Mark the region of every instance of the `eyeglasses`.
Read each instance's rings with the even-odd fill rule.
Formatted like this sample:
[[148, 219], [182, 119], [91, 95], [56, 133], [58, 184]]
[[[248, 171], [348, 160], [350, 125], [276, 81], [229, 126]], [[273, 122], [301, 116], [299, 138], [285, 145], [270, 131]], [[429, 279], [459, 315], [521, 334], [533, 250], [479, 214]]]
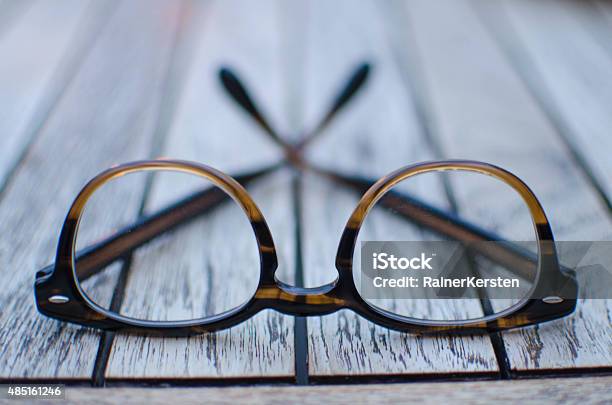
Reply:
[[[220, 330], [239, 324], [266, 308], [297, 316], [321, 316], [346, 308], [381, 326], [400, 331], [417, 333], [446, 332], [489, 332], [530, 325], [566, 316], [575, 310], [578, 286], [572, 271], [559, 265], [549, 222], [542, 207], [529, 187], [518, 178], [504, 169], [482, 162], [462, 160], [433, 161], [411, 165], [390, 173], [377, 181], [324, 168], [307, 161], [303, 152], [366, 82], [371, 67], [363, 63], [353, 73], [316, 129], [297, 143], [288, 142], [276, 132], [264, 117], [237, 76], [227, 68], [221, 69], [219, 76], [225, 90], [284, 152], [285, 160], [256, 171], [232, 177], [200, 163], [177, 160], [153, 160], [128, 163], [108, 169], [95, 177], [82, 189], [71, 206], [61, 231], [55, 263], [37, 272], [35, 286], [36, 303], [40, 313], [57, 319], [99, 329], [169, 336], [183, 336]], [[103, 307], [84, 291], [83, 283], [114, 263], [125, 258], [146, 244], [211, 214], [220, 207], [233, 201], [238, 205], [248, 220], [256, 241], [259, 270], [259, 277], [255, 291], [244, 303], [216, 314], [184, 320], [159, 320], [137, 319]], [[485, 260], [488, 270], [502, 267], [517, 276], [530, 281], [519, 299], [497, 311], [468, 319], [430, 319], [403, 315], [400, 311], [376, 304], [391, 297], [382, 295], [382, 301], [365, 297], [357, 282], [355, 256], [359, 235], [375, 207], [382, 207], [393, 213], [394, 217], [447, 240], [459, 241], [468, 248], [470, 267], [477, 260]], [[362, 194], [341, 235], [335, 261], [338, 276], [334, 281], [315, 288], [296, 287], [280, 281], [275, 275], [278, 266], [277, 251], [269, 228], [262, 213], [245, 188], [286, 166], [312, 173], [333, 182], [338, 187]], [[535, 233], [536, 253], [507, 240], [493, 230], [481, 226], [472, 218], [464, 218], [455, 211], [433, 204], [414, 190], [400, 187], [408, 181], [436, 173], [446, 174], [457, 172], [477, 175], [479, 184], [484, 179], [493, 179], [507, 188], [524, 204]], [[210, 182], [214, 187], [191, 189], [187, 195], [147, 214], [93, 244], [77, 251], [77, 237], [84, 212], [93, 195], [104, 186], [128, 175], [138, 173], [154, 174], [161, 172], [190, 174]], [[232, 235], [225, 235], [225, 240], [231, 244]]]

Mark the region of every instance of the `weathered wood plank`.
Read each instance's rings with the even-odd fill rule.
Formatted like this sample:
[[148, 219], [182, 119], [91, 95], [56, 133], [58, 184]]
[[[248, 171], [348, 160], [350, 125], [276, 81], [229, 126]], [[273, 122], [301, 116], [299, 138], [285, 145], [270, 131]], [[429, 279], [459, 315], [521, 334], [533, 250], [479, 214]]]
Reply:
[[[279, 39], [279, 1], [268, 1], [255, 3], [218, 1], [206, 5], [205, 9], [194, 15], [194, 38], [198, 38], [194, 56], [174, 120], [161, 153], [166, 156], [203, 162], [231, 174], [268, 165], [281, 157], [279, 150], [267, 140], [258, 127], [235, 106], [219, 85], [217, 71], [222, 63], [235, 67], [246, 80], [254, 95], [275, 123], [284, 121], [282, 82], [278, 80], [285, 65], [276, 44]], [[132, 336], [116, 336], [106, 375], [108, 380], [194, 378], [198, 379], [294, 377], [293, 318], [266, 310], [247, 322], [228, 330], [190, 338], [148, 338]], [[206, 278], [210, 284], [191, 282], [189, 300], [195, 302], [194, 306], [212, 311], [236, 302], [237, 297], [248, 298], [259, 271], [258, 265], [245, 257], [249, 247], [255, 247], [253, 236], [237, 226], [236, 220], [243, 218], [243, 213], [223, 207], [166, 242], [162, 252], [165, 259], [175, 257], [170, 271], [168, 260], [136, 255], [122, 310], [129, 312], [139, 311], [146, 302], [150, 311], [162, 311], [168, 301], [146, 296], [160, 284], [174, 285], [181, 282], [176, 272], [191, 279]], [[282, 172], [261, 180], [249, 190], [264, 214], [273, 234], [279, 253], [279, 278], [293, 283], [294, 265], [294, 225], [289, 172]], [[154, 181], [150, 205], [169, 198], [163, 194], [171, 191], [174, 185], [165, 183]], [[234, 260], [222, 269], [216, 268], [232, 256]], [[206, 262], [211, 266], [202, 273]], [[155, 287], [143, 289], [144, 284]]]
[[[146, 338], [134, 336], [116, 336], [107, 374], [108, 379], [134, 379], [195, 378], [199, 379], [289, 377], [293, 376], [293, 323], [291, 318], [268, 310], [246, 322], [229, 330], [188, 338]], [[183, 232], [163, 245], [163, 258], [150, 254], [136, 258], [126, 293], [123, 310], [131, 315], [138, 314], [139, 304], [146, 304], [150, 311], [165, 311], [153, 304], [158, 296], [143, 296], [137, 292], [151, 293], [160, 289], [155, 284], [158, 279], [173, 286], [188, 277], [193, 279], [204, 272], [198, 265], [205, 266], [204, 260], [211, 260], [213, 267], [205, 268], [207, 283], [191, 282], [189, 290], [193, 295], [178, 298], [182, 302], [187, 298], [212, 311], [230, 303], [238, 304], [236, 297], [248, 298], [247, 293], [252, 292], [254, 277], [258, 276], [258, 267], [245, 256], [247, 248], [254, 244], [253, 237], [233, 227], [228, 228], [229, 216], [240, 217], [242, 213], [224, 209], [214, 213], [214, 218], [197, 222], [194, 228]], [[252, 188], [254, 197], [266, 216], [270, 217], [269, 225], [280, 243], [282, 270], [292, 269], [292, 256], [286, 241], [291, 241], [292, 234], [286, 224], [291, 222], [287, 194], [290, 189], [286, 176], [269, 178], [274, 184], [261, 184]], [[214, 263], [228, 264], [225, 254], [242, 255], [231, 262], [237, 264], [225, 267], [222, 276]], [[232, 247], [225, 247], [227, 234], [233, 230]], [[166, 256], [181, 251], [181, 257], [173, 260]], [[169, 305], [173, 300], [157, 300], [157, 305]], [[184, 272], [177, 273], [174, 268], [182, 268]], [[170, 281], [163, 275], [170, 273]]]
[[[404, 41], [414, 40], [418, 54], [419, 74], [411, 71], [412, 79], [422, 84], [427, 100], [429, 118], [434, 121], [444, 154], [449, 157], [485, 160], [505, 167], [526, 181], [533, 189], [548, 213], [558, 240], [598, 240], [610, 238], [610, 218], [588, 183], [574, 163], [552, 127], [472, 8], [466, 2], [452, 1], [432, 2], [412, 1], [405, 4], [411, 30], [399, 28]], [[504, 333], [503, 337], [511, 368], [515, 370], [534, 370], [609, 366], [612, 362], [612, 348], [610, 344], [609, 304], [605, 299], [580, 302], [577, 312], [570, 317], [538, 326]], [[464, 199], [462, 204], [469, 209], [470, 201]]]
[[[0, 338], [0, 375], [2, 379], [39, 378], [89, 379], [92, 374], [100, 333], [54, 321], [39, 315], [34, 307], [32, 285], [34, 271], [52, 260], [60, 227], [70, 203], [78, 191], [90, 177], [113, 163], [140, 158], [149, 154], [165, 69], [177, 21], [177, 5], [164, 2], [125, 2], [119, 7], [92, 47], [81, 69], [76, 73], [57, 106], [3, 194], [0, 204], [0, 223], [3, 230], [13, 230], [0, 241], [0, 273], [5, 282], [0, 297], [2, 304]], [[139, 201], [117, 199], [115, 209], [135, 213]]]
[[[17, 19], [0, 30], [0, 114], [0, 189], [4, 183], [38, 128], [45, 119], [70, 77], [63, 74], [74, 70], [79, 64], [75, 56], [81, 58], [84, 44], [89, 44], [96, 29], [91, 13], [95, 11], [89, 2], [73, 2], [69, 1], [54, 5], [47, 2], [34, 1], [30, 4], [0, 3], [1, 10], [7, 13], [6, 18]], [[13, 17], [11, 9], [17, 7], [27, 9], [20, 18]], [[3, 8], [11, 8], [8, 12]]]
[[[321, 116], [334, 92], [355, 63], [367, 60], [374, 62], [372, 77], [367, 87], [312, 146], [308, 156], [319, 164], [353, 174], [360, 174], [375, 178], [399, 167], [429, 158], [433, 155], [418, 123], [410, 97], [402, 85], [402, 78], [396, 66], [385, 28], [385, 20], [374, 2], [365, 2], [356, 7], [350, 2], [321, 2], [311, 2], [306, 14], [312, 22], [308, 30], [308, 41], [305, 58], [304, 83], [306, 122], [313, 126]], [[470, 372], [496, 372], [497, 364], [489, 338], [485, 336], [445, 337], [438, 336], [422, 337], [394, 332], [374, 325], [346, 310], [337, 314], [308, 320], [309, 350], [309, 368], [311, 376], [415, 374]], [[305, 281], [309, 287], [332, 281], [336, 274], [334, 264], [335, 254], [341, 233], [360, 196], [318, 178], [308, 177], [303, 186], [303, 252]], [[391, 240], [401, 234], [406, 241], [417, 235], [404, 224], [395, 222], [392, 233], [369, 235], [373, 240]], [[440, 312], [459, 310], [482, 314], [479, 302], [440, 302]], [[441, 185], [429, 184], [432, 198], [444, 199]], [[335, 24], [336, 15], [344, 15], [346, 24]]]
[[611, 34], [609, 30], [610, 25], [612, 25], [612, 4], [605, 0], [596, 0], [590, 3], [590, 5], [593, 6], [595, 13], [600, 13], [602, 18], [602, 23], [607, 25], [608, 28], [601, 32], [602, 36], [599, 38], [603, 40], [604, 47], [610, 50], [609, 44], [610, 44], [609, 40]]
[[179, 401], [186, 404], [199, 404], [205, 397], [209, 402], [222, 403], [281, 403], [294, 402], [317, 405], [321, 403], [338, 404], [352, 403], [356, 404], [381, 403], [404, 403], [408, 397], [412, 401], [425, 404], [458, 403], [488, 404], [500, 401], [541, 404], [575, 403], [598, 404], [609, 402], [612, 398], [609, 388], [612, 383], [612, 377], [584, 377], [580, 378], [567, 378], [501, 381], [449, 382], [397, 384], [340, 385], [328, 386], [293, 387], [271, 386], [263, 387], [205, 388], [165, 388], [161, 389], [141, 388], [117, 388], [105, 389], [103, 395], [99, 395], [101, 391], [84, 388], [68, 388], [66, 399], [72, 403], [88, 402], [94, 395], [99, 403], [137, 403], [162, 404]]
[[34, 4], [34, 0], [2, 0], [0, 3], [0, 38], [8, 31], [12, 28], [13, 24], [17, 23], [22, 15]]
[[[612, 200], [612, 163], [608, 154], [612, 147], [612, 138], [609, 133], [612, 123], [612, 117], [608, 107], [612, 102], [612, 81], [607, 79], [612, 68], [612, 53], [592, 35], [602, 35], [601, 42], [606, 40], [605, 32], [589, 32], [590, 27], [597, 27], [601, 16], [594, 15], [591, 6], [582, 2], [566, 1], [561, 4], [550, 1], [527, 2], [521, 1], [503, 1], [497, 10], [507, 16], [509, 30], [503, 30], [505, 25], [498, 26], [516, 55], [515, 62], [539, 94], [543, 104], [549, 105], [550, 112], [565, 130], [571, 148], [583, 157], [584, 163], [608, 198]], [[612, 38], [612, 28], [610, 26], [607, 39]]]

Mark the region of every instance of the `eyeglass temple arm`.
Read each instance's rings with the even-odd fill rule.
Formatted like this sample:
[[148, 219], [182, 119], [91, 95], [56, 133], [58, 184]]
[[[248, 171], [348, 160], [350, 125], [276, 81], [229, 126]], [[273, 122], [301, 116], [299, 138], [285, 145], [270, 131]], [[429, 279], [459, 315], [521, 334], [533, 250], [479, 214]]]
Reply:
[[[81, 250], [76, 253], [76, 270], [81, 281], [87, 279], [118, 259], [122, 258], [159, 235], [172, 230], [210, 211], [231, 198], [226, 193], [217, 187], [211, 187], [190, 195], [150, 215], [141, 217], [135, 223], [120, 230], [111, 236]], [[238, 182], [245, 185], [276, 170], [284, 164], [284, 162], [264, 169], [234, 177]], [[55, 265], [50, 265], [40, 270], [37, 275], [42, 276], [50, 273]]]
[[364, 62], [359, 64], [353, 71], [344, 85], [335, 97], [328, 111], [323, 117], [317, 126], [302, 140], [295, 146], [299, 149], [302, 149], [320, 135], [338, 113], [357, 93], [364, 85], [367, 81], [371, 68], [370, 64]]
[[285, 149], [291, 146], [284, 140], [283, 140], [267, 121], [261, 112], [260, 112], [246, 88], [236, 74], [230, 68], [222, 67], [219, 71], [219, 78], [223, 87], [231, 97], [249, 116], [253, 118], [269, 137], [278, 145]]
[[[438, 209], [409, 196], [402, 196], [397, 193], [392, 192], [386, 194], [380, 203], [395, 209], [404, 217], [420, 225], [435, 231], [444, 236], [466, 241], [495, 241], [499, 243], [489, 245], [485, 256], [490, 258], [527, 277], [530, 266], [536, 259], [531, 252], [515, 244], [506, 243], [507, 247], [503, 248], [501, 238], [467, 222], [455, 215]], [[301, 149], [321, 134], [337, 114], [354, 96], [361, 89], [368, 79], [371, 65], [365, 62], [358, 65], [334, 99], [330, 108], [318, 125], [304, 139], [294, 146], [289, 144], [278, 135], [259, 111], [242, 82], [232, 70], [226, 67], [220, 69], [219, 77], [225, 89], [235, 102], [243, 108], [277, 144], [283, 148], [287, 159], [303, 167], [311, 166], [302, 160], [300, 156]], [[345, 176], [338, 173], [329, 172], [321, 173], [332, 179], [341, 182], [363, 193], [375, 182], [367, 179]], [[481, 251], [488, 245], [478, 244]]]
[[264, 117], [255, 104], [246, 87], [235, 73], [229, 67], [224, 67], [219, 70], [219, 78], [224, 88], [236, 103], [241, 106], [243, 110], [253, 118], [270, 138], [277, 144], [289, 152], [295, 149], [299, 150], [308, 144], [322, 132], [333, 119], [340, 110], [344, 107], [363, 86], [367, 80], [370, 70], [370, 65], [367, 63], [361, 63], [354, 70], [349, 78], [336, 96], [328, 111], [318, 125], [302, 140], [298, 144], [294, 146], [283, 140]]

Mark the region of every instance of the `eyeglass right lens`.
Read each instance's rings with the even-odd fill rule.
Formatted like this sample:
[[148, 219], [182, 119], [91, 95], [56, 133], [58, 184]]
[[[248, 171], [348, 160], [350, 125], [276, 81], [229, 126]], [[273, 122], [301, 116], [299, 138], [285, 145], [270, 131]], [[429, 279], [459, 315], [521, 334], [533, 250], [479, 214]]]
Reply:
[[538, 257], [535, 229], [528, 207], [517, 191], [498, 179], [478, 173], [458, 170], [425, 173], [408, 178], [395, 186], [380, 199], [367, 216], [361, 229], [353, 260], [353, 274], [360, 293], [369, 304], [406, 317], [434, 321], [460, 321], [480, 319], [489, 316], [497, 316], [520, 305], [528, 295], [537, 278]]

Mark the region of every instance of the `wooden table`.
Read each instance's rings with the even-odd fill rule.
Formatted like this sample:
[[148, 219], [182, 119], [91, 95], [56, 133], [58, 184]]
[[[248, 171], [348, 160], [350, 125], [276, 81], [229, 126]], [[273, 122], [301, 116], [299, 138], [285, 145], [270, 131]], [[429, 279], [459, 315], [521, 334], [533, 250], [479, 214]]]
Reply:
[[[612, 236], [612, 113], [612, 4], [597, 1], [509, 0], [314, 1], [295, 3], [280, 1], [95, 1], [65, 0], [61, 2], [3, 0], [0, 4], [0, 280], [0, 380], [5, 381], [52, 381], [99, 386], [131, 383], [206, 385], [359, 382], [472, 379], [519, 379], [536, 376], [593, 376], [612, 372], [612, 300], [582, 301], [574, 316], [538, 326], [489, 336], [425, 337], [398, 333], [378, 327], [349, 312], [302, 320], [268, 311], [231, 330], [193, 338], [165, 339], [103, 334], [44, 318], [35, 311], [32, 288], [34, 270], [51, 262], [60, 226], [70, 203], [85, 181], [111, 164], [163, 155], [200, 161], [231, 173], [259, 167], [281, 157], [280, 152], [222, 92], [215, 75], [220, 64], [230, 64], [244, 77], [267, 117], [290, 138], [315, 125], [342, 80], [360, 60], [372, 61], [374, 69], [368, 85], [308, 151], [313, 161], [348, 172], [376, 177], [408, 163], [438, 158], [470, 158], [502, 165], [528, 182], [543, 203], [558, 240], [610, 240]], [[282, 280], [312, 286], [332, 281], [335, 249], [342, 229], [356, 201], [355, 197], [309, 174], [297, 179], [287, 170], [252, 192], [270, 225], [279, 249]], [[589, 378], [599, 395], [612, 396], [608, 379]], [[116, 209], [133, 210], [137, 207], [119, 200]], [[469, 206], [469, 199], [458, 197], [459, 206]]]

